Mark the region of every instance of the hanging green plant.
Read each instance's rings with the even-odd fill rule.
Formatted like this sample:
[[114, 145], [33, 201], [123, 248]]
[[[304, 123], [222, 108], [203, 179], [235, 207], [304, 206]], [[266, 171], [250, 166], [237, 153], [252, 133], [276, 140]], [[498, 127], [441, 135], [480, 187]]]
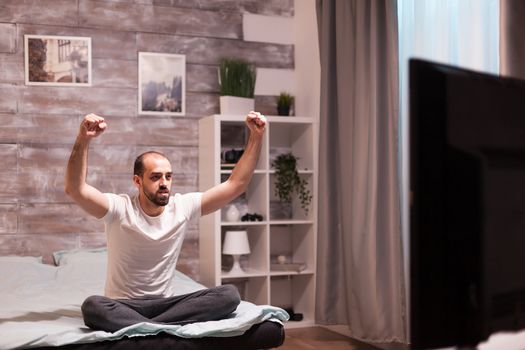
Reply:
[[297, 168], [297, 162], [298, 158], [291, 153], [286, 153], [278, 156], [272, 163], [272, 165], [275, 169], [276, 180], [275, 183], [275, 193], [279, 200], [284, 203], [291, 202], [295, 192], [297, 194], [301, 204], [301, 208], [304, 210], [306, 215], [308, 216], [309, 206], [313, 197], [307, 187], [309, 182], [305, 179], [300, 177]]

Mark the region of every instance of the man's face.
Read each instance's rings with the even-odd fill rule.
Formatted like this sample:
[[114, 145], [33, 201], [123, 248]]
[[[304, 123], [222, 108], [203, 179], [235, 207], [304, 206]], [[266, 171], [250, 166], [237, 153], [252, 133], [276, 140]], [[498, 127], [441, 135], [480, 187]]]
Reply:
[[141, 178], [135, 174], [135, 181], [140, 191], [144, 193], [145, 197], [151, 202], [157, 206], [163, 206], [168, 205], [172, 180], [172, 171], [170, 163], [165, 157], [153, 154], [151, 155], [147, 155], [143, 161], [144, 167], [144, 173]]

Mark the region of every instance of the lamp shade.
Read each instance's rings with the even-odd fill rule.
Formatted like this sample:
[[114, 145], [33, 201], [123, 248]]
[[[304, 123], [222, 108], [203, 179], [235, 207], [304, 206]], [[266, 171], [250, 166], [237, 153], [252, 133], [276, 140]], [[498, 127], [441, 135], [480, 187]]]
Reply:
[[247, 231], [226, 231], [226, 233], [223, 245], [223, 254], [235, 255], [248, 254], [250, 253], [250, 249], [248, 240]]

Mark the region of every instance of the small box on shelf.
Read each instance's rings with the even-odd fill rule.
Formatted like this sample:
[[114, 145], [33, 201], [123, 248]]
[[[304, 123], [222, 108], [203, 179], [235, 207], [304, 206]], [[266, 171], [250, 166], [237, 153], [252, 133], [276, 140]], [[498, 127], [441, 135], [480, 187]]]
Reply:
[[305, 263], [271, 263], [270, 268], [271, 271], [273, 271], [295, 273], [299, 273], [305, 270], [307, 266], [306, 265]]
[[281, 255], [271, 255], [271, 261], [270, 268], [271, 272], [282, 272], [295, 273], [299, 273], [307, 269], [307, 264], [304, 262], [298, 262], [293, 260], [293, 256], [289, 255], [279, 254]]

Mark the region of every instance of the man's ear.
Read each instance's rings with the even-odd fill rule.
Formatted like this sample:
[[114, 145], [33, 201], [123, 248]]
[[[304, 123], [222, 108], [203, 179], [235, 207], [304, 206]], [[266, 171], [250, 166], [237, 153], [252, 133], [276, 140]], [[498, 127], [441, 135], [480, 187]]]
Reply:
[[139, 190], [142, 185], [142, 178], [140, 176], [136, 175], [133, 176], [133, 181], [135, 185]]

